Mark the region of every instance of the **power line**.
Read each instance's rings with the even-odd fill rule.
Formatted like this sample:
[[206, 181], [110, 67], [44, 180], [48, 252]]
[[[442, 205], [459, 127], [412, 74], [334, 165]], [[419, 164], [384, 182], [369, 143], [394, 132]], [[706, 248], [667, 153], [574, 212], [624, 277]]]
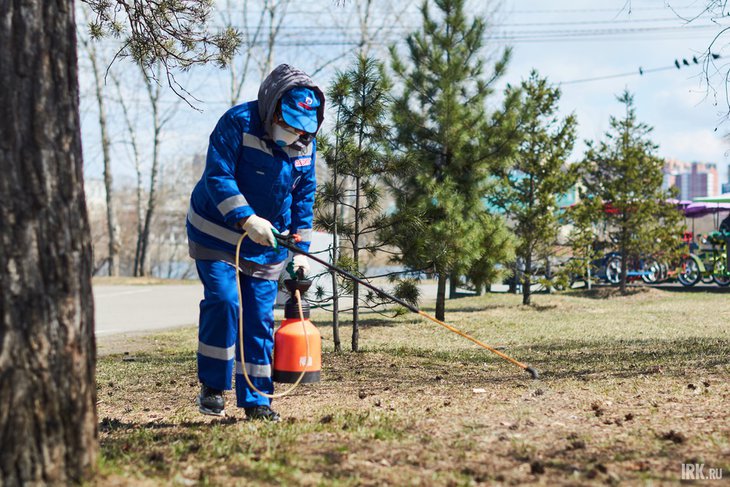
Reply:
[[[584, 20], [557, 22], [546, 21], [542, 22], [508, 23], [502, 23], [486, 24], [490, 28], [521, 27], [569, 26], [574, 25], [594, 25], [617, 24], [639, 24], [651, 22], [669, 22], [682, 23], [683, 25], [674, 27], [682, 27], [686, 22], [676, 17], [665, 17], [663, 18], [629, 19], [603, 20]], [[279, 32], [310, 32], [314, 29], [318, 31], [328, 31], [343, 32], [347, 31], [360, 32], [360, 26], [348, 25], [327, 25], [312, 27], [314, 26], [290, 25], [288, 24], [279, 26]], [[420, 29], [423, 26], [415, 25], [394, 25], [384, 30], [393, 31], [408, 31]], [[236, 25], [231, 25], [232, 27], [252, 31], [258, 29], [257, 25], [246, 26]], [[383, 28], [379, 25], [370, 25], [368, 30], [379, 30]], [[218, 28], [228, 27], [226, 25], [217, 23], [213, 25]]]
[[[628, 28], [562, 30], [553, 30], [510, 32], [486, 36], [489, 41], [517, 42], [542, 42], [560, 40], [567, 40], [614, 37], [621, 36], [634, 36], [648, 34], [693, 34], [705, 31], [716, 31], [723, 27], [716, 24], [702, 25], [686, 25], [685, 26]], [[343, 39], [339, 37], [333, 38], [324, 38], [320, 36], [313, 38], [305, 36], [292, 35], [283, 37], [275, 44], [279, 46], [291, 47], [344, 46], [358, 45], [361, 41]], [[386, 45], [392, 43], [394, 39], [383, 39], [379, 41], [372, 40], [371, 43], [377, 45]], [[258, 41], [250, 45], [259, 46], [265, 46], [267, 41]]]
[[[661, 71], [681, 69], [682, 66], [699, 65], [701, 61], [694, 57], [690, 60], [683, 58], [681, 62], [676, 58], [672, 66], [659, 67], [648, 69], [638, 68], [638, 70], [625, 73], [610, 75], [560, 82], [557, 84], [562, 85], [575, 84], [589, 82], [632, 76], [642, 76], [646, 74]], [[711, 55], [713, 60], [719, 59], [721, 55], [712, 53]]]
[[[599, 39], [604, 41], [632, 37], [651, 35], [651, 39], [684, 38], [675, 34], [695, 35], [707, 31], [715, 32], [720, 28], [716, 25], [693, 25], [681, 27], [650, 27], [638, 28], [596, 29], [513, 32], [486, 36], [489, 41], [511, 43], [548, 42]], [[283, 37], [274, 44], [283, 47], [315, 47], [328, 46], [333, 47], [340, 46], [344, 47], [360, 45], [360, 39], [343, 39], [338, 36], [329, 38], [320, 36], [313, 38], [306, 36], [291, 35]], [[395, 39], [370, 40], [372, 45], [387, 45], [397, 40]], [[249, 44], [255, 46], [266, 46], [266, 40]], [[665, 34], [665, 37], [657, 37], [656, 34]]]
[[[553, 13], [557, 14], [572, 13], [610, 12], [617, 13], [621, 12], [621, 8], [585, 8], [583, 9], [553, 9], [531, 10], [514, 10], [510, 12], [515, 13], [528, 14], [535, 13]], [[641, 7], [631, 8], [631, 12], [642, 11], [651, 11], [666, 10], [669, 8], [665, 5], [661, 6], [649, 7]], [[701, 10], [701, 6], [698, 9], [697, 5], [690, 4], [678, 7], [672, 7], [674, 11], [689, 9]]]

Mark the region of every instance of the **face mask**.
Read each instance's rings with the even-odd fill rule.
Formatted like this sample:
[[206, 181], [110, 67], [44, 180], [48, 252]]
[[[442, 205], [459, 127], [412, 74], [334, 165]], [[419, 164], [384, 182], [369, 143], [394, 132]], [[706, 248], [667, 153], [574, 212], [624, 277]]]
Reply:
[[280, 147], [291, 145], [299, 139], [299, 135], [295, 133], [285, 129], [278, 124], [274, 123], [273, 126], [273, 132], [272, 137], [275, 143]]

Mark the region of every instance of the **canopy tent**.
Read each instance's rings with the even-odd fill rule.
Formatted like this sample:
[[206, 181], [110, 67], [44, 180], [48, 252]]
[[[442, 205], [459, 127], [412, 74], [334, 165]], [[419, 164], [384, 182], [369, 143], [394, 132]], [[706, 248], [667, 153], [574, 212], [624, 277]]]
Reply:
[[692, 218], [692, 234], [695, 234], [695, 218], [701, 217], [707, 215], [713, 215], [714, 225], [716, 229], [720, 227], [720, 212], [730, 211], [730, 194], [727, 194], [718, 196], [695, 198], [695, 202], [684, 208], [685, 218]]
[[696, 218], [724, 211], [730, 211], [730, 201], [727, 203], [711, 203], [699, 202], [693, 203], [685, 207], [684, 210], [685, 216], [691, 218]]
[[693, 201], [699, 203], [730, 203], [730, 194], [723, 194], [718, 196], [702, 197], [695, 198]]

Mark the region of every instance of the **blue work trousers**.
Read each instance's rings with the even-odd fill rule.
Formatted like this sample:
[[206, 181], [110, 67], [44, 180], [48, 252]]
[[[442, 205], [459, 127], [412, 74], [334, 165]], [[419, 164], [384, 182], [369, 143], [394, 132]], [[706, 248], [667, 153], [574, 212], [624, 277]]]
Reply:
[[242, 364], [238, 342], [238, 294], [236, 288], [236, 271], [233, 265], [225, 261], [196, 260], [196, 267], [204, 288], [204, 298], [200, 304], [199, 339], [197, 358], [199, 381], [213, 389], [228, 390], [232, 388], [232, 377], [235, 357], [237, 407], [250, 407], [270, 404], [270, 400], [253, 391], [246, 382], [242, 372], [245, 367], [251, 381], [261, 391], [269, 394], [273, 393], [272, 366], [274, 321], [273, 308], [277, 293], [277, 281], [257, 278], [240, 274], [243, 309], [244, 333], [243, 340], [245, 359]]

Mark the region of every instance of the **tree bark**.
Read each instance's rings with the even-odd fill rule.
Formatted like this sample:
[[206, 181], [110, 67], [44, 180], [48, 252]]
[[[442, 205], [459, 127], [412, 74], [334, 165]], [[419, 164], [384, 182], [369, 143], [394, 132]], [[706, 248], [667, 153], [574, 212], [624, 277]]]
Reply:
[[447, 274], [445, 273], [438, 274], [437, 287], [437, 291], [436, 308], [435, 317], [440, 320], [445, 320], [445, 300], [446, 288]]
[[[355, 177], [355, 199], [354, 218], [353, 253], [354, 264], [356, 272], [359, 272], [359, 262], [360, 210], [360, 177]], [[353, 281], [353, 320], [352, 343], [352, 351], [358, 351], [359, 347], [359, 284]]]
[[525, 271], [523, 274], [522, 290], [523, 292], [523, 305], [531, 305], [531, 290], [532, 268], [532, 253], [529, 251], [525, 258]]
[[511, 294], [517, 294], [517, 287], [518, 275], [517, 264], [515, 263], [513, 267], [513, 269], [511, 277], [509, 278], [508, 285], [509, 286], [508, 291]]
[[454, 274], [452, 274], [449, 279], [449, 299], [455, 299], [457, 296], [457, 284], [458, 278], [459, 277]]
[[[339, 294], [337, 278], [337, 273], [333, 271], [331, 272], [332, 284], [332, 302], [333, 306], [332, 311], [333, 340], [334, 346], [334, 351], [338, 353], [342, 351], [339, 330]], [[333, 204], [333, 213], [334, 217], [333, 228], [333, 238], [332, 242], [333, 246], [332, 261], [333, 265], [338, 265], [339, 249], [339, 245], [337, 233], [337, 209], [336, 200], [337, 196], [335, 196], [335, 201]], [[335, 189], [336, 187], [337, 177], [336, 168], [335, 166], [335, 173], [333, 178]]]
[[[338, 200], [339, 196], [338, 183], [338, 167], [339, 161], [336, 160], [333, 169], [333, 176], [332, 181], [334, 194], [332, 212], [333, 210], [332, 243], [333, 248], [332, 259], [332, 265], [338, 265], [339, 257], [338, 214]], [[332, 280], [333, 303], [332, 318], [333, 333], [334, 351], [338, 353], [342, 351], [339, 330], [339, 292], [337, 278], [337, 273], [333, 271], [331, 274]], [[337, 134], [335, 144], [335, 157], [338, 158], [339, 154], [339, 134]], [[339, 131], [340, 123], [340, 111], [338, 110], [336, 126]]]
[[625, 295], [627, 292], [627, 283], [628, 261], [628, 257], [624, 249], [622, 248], [621, 256], [622, 256], [621, 262], [620, 283], [620, 292]]
[[621, 231], [620, 246], [621, 265], [620, 282], [620, 291], [623, 296], [627, 293], [627, 283], [629, 251], [628, 247], [629, 233], [627, 219], [624, 215], [623, 219], [623, 223]]
[[0, 260], [0, 446], [0, 485], [63, 485], [82, 481], [85, 473], [95, 462], [97, 450], [96, 394], [94, 385], [95, 351], [91, 277], [92, 267], [89, 225], [84, 199], [79, 117], [76, 36], [73, 1], [27, 0], [20, 2], [0, 1], [0, 137]]
[[546, 276], [545, 276], [548, 282], [547, 285], [547, 289], [546, 289], [548, 294], [553, 294], [554, 290], [554, 286], [553, 288], [552, 283], [553, 278], [552, 271], [551, 262], [549, 257], [547, 257], [545, 261], [545, 270]]

